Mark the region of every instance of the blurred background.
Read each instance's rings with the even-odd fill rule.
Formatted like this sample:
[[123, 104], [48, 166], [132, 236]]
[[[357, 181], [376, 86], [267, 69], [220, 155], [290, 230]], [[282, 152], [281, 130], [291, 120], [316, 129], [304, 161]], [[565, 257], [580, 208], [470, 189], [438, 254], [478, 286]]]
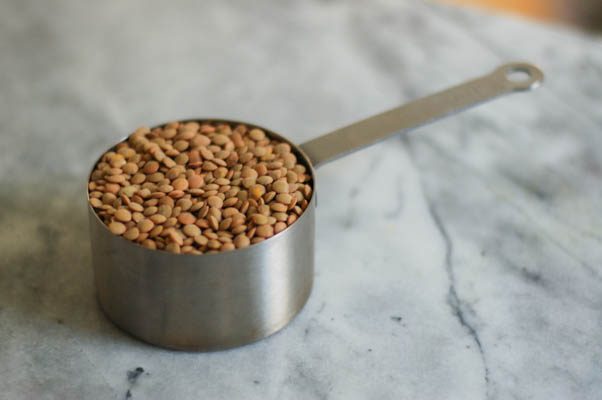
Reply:
[[454, 4], [474, 6], [494, 10], [498, 10], [522, 15], [546, 21], [566, 23], [580, 28], [592, 31], [602, 32], [602, 0], [445, 0], [446, 2]]

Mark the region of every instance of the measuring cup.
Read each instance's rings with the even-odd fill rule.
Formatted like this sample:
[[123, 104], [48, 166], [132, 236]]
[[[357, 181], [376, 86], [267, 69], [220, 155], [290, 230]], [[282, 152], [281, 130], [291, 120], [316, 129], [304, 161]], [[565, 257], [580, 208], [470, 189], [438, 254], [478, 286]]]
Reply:
[[375, 143], [400, 132], [414, 128], [504, 94], [534, 89], [543, 81], [543, 74], [537, 67], [524, 63], [512, 63], [500, 67], [489, 74], [358, 122], [299, 145], [293, 144], [284, 137], [262, 127], [267, 134], [290, 144], [299, 161], [305, 164], [314, 186], [313, 195], [306, 209], [296, 222], [271, 238], [246, 248], [215, 254], [193, 255], [151, 250], [111, 233], [89, 205], [89, 216], [93, 267], [99, 303], [106, 314], [115, 324], [139, 339], [155, 345], [174, 349], [206, 351], [234, 347], [261, 339], [283, 328], [304, 306], [312, 289], [314, 274], [314, 229], [317, 186], [315, 168], [344, 155]]

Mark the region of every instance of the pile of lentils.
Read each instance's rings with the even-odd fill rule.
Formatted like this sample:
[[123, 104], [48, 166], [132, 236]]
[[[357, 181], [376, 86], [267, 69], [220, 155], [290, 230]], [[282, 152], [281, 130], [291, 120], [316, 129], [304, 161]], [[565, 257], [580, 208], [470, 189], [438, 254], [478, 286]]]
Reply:
[[157, 128], [140, 128], [101, 157], [90, 177], [88, 187], [90, 204], [111, 232], [150, 249], [164, 250], [175, 253], [204, 254], [221, 252], [256, 244], [277, 234], [293, 224], [306, 208], [312, 193], [311, 177], [304, 165], [299, 163], [289, 144], [270, 137], [261, 129], [239, 124], [235, 125], [221, 122], [172, 122]]

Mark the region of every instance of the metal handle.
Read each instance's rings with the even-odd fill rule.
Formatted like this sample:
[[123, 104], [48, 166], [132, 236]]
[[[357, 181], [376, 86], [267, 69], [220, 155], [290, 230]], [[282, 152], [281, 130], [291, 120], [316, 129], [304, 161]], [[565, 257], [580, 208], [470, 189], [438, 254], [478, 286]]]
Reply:
[[388, 111], [360, 121], [304, 143], [300, 146], [309, 157], [313, 165], [317, 167], [350, 153], [376, 143], [387, 138], [396, 133], [418, 127], [463, 110], [504, 94], [530, 90], [538, 87], [543, 80], [544, 75], [542, 71], [533, 65], [525, 63], [511, 63], [502, 66], [489, 74], [443, 91], [411, 102]]

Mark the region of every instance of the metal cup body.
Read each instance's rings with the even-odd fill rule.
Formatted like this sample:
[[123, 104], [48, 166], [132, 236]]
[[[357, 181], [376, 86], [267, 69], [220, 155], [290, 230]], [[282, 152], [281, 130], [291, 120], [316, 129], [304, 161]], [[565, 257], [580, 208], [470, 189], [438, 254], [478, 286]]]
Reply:
[[[149, 249], [111, 233], [92, 208], [88, 205], [93, 270], [98, 299], [105, 314], [119, 327], [143, 341], [166, 348], [185, 350], [208, 351], [235, 347], [261, 339], [280, 330], [302, 309], [312, 289], [314, 272], [315, 193], [302, 215], [285, 230], [262, 242], [245, 248], [216, 254], [197, 255], [179, 254]], [[281, 136], [266, 130], [271, 134], [289, 143], [300, 160], [305, 163], [315, 185], [315, 175], [308, 158], [299, 148]]]
[[311, 292], [314, 269], [314, 206], [312, 201], [300, 218], [286, 230], [264, 242], [242, 249], [217, 254], [201, 255], [175, 254], [163, 251], [150, 250], [111, 233], [90, 206], [89, 213], [93, 268], [99, 302], [106, 315], [118, 326], [136, 337], [154, 345], [183, 350], [212, 350], [233, 347], [258, 340], [283, 328], [302, 308]]

